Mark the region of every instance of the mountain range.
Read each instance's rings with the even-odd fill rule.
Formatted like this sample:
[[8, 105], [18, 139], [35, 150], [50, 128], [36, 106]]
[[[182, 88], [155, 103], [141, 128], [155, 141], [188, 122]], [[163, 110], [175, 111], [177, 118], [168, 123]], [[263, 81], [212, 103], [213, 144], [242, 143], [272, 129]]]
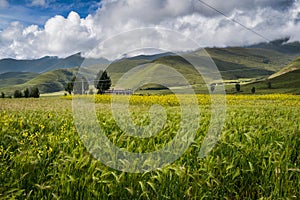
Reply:
[[[0, 60], [0, 90], [8, 94], [12, 94], [15, 89], [23, 90], [26, 88], [38, 87], [42, 93], [47, 93], [60, 91], [64, 90], [65, 85], [78, 72], [78, 67], [83, 64], [87, 74], [97, 72], [89, 70], [89, 66], [101, 65], [107, 67], [107, 70], [112, 79], [113, 87], [123, 74], [137, 66], [147, 64], [147, 73], [155, 74], [155, 71], [163, 66], [170, 66], [182, 74], [198, 92], [205, 91], [206, 86], [203, 80], [187, 60], [173, 53], [167, 53], [151, 55], [140, 55], [128, 58], [124, 58], [114, 61], [108, 66], [110, 62], [104, 58], [98, 59], [86, 59], [78, 53], [65, 58], [51, 57], [47, 56], [39, 59], [31, 60], [26, 60], [4, 59]], [[282, 39], [273, 41], [269, 43], [262, 43], [250, 46], [241, 47], [209, 48], [205, 49], [216, 65], [220, 72], [225, 83], [228, 83], [226, 87], [228, 92], [234, 92], [229, 83], [242, 82], [246, 82], [245, 89], [256, 86], [259, 90], [268, 93], [276, 92], [293, 93], [300, 93], [299, 81], [300, 51], [300, 42], [288, 43], [288, 39]], [[170, 86], [175, 88], [181, 86], [176, 77], [170, 77], [167, 71], [155, 75], [166, 80]], [[185, 52], [186, 56], [199, 56], [202, 50], [197, 50], [192, 52]], [[142, 81], [140, 77], [145, 77], [145, 72], [141, 72], [131, 80], [135, 81]], [[265, 82], [273, 82], [274, 90], [267, 90]], [[131, 84], [123, 86], [123, 88], [129, 88]]]
[[80, 66], [83, 62], [87, 65], [98, 64], [102, 64], [109, 63], [109, 61], [103, 58], [97, 59], [86, 59], [80, 55], [82, 53], [78, 53], [65, 58], [62, 58], [46, 56], [42, 58], [33, 60], [18, 60], [9, 58], [0, 60], [0, 74], [2, 74], [8, 72], [26, 72], [41, 73], [54, 70], [57, 69], [62, 69], [71, 68], [76, 66]]

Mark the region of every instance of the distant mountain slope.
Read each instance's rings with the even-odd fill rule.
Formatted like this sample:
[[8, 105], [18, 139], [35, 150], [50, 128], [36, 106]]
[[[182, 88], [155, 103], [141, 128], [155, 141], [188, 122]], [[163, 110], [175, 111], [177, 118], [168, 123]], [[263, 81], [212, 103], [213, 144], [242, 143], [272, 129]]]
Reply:
[[147, 60], [151, 61], [157, 59], [161, 57], [169, 56], [173, 56], [177, 54], [170, 52], [165, 52], [167, 53], [163, 53], [151, 55], [140, 55], [132, 57], [126, 58], [130, 60], [132, 59], [135, 60]]
[[13, 85], [1, 88], [0, 90], [4, 92], [9, 94], [13, 94], [14, 91], [18, 89], [23, 91], [24, 89], [29, 88], [38, 87], [40, 93], [47, 93], [60, 91], [64, 90], [66, 83], [71, 80], [74, 75], [76, 74], [77, 70], [77, 68], [73, 68], [69, 69], [61, 69], [55, 70], [41, 74], [26, 82], [25, 83]]
[[22, 60], [8, 59], [4, 59], [0, 60], [0, 75], [1, 73], [12, 72], [28, 72], [41, 73], [57, 69], [63, 69], [75, 67], [80, 66], [84, 61], [85, 65], [89, 65], [97, 63], [108, 63], [108, 60], [102, 58], [98, 59], [86, 59], [82, 57], [80, 53], [78, 53], [65, 58], [51, 57], [47, 56], [39, 59], [33, 60]]
[[[287, 93], [300, 94], [300, 57], [299, 57], [293, 61], [286, 67], [280, 71], [274, 74], [267, 79], [266, 80], [250, 84], [241, 87], [247, 92], [251, 92], [250, 91], [252, 87], [256, 87], [258, 93]], [[269, 83], [271, 86], [271, 88], [269, 88]]]
[[300, 94], [300, 69], [298, 68], [297, 70], [293, 70], [281, 75], [271, 79], [268, 80], [272, 83], [272, 88], [276, 88], [289, 89], [294, 90], [293, 92]]
[[273, 79], [274, 78], [285, 74], [293, 71], [300, 70], [300, 57], [298, 57], [293, 61], [286, 67], [282, 69], [274, 74], [272, 74], [269, 78], [269, 79]]
[[[296, 70], [289, 72], [276, 77], [272, 79], [262, 81], [246, 85], [242, 85], [242, 91], [244, 91], [244, 93], [249, 93], [251, 92], [251, 88], [254, 87], [256, 88], [256, 93], [260, 94], [277, 93], [279, 93], [300, 94], [300, 70]], [[271, 88], [268, 88], [268, 83], [270, 82], [271, 84]], [[230, 92], [234, 91], [233, 87]]]
[[38, 76], [38, 74], [29, 72], [6, 72], [8, 73], [0, 74], [0, 88], [13, 85], [21, 84], [26, 82]]
[[0, 60], [0, 73], [13, 72], [33, 72], [38, 73], [43, 71], [47, 68], [53, 65], [59, 61], [60, 59], [56, 57], [44, 57], [39, 59], [33, 60], [22, 60], [8, 59], [4, 59]]
[[[182, 74], [198, 92], [207, 92], [206, 84], [196, 70], [184, 58], [177, 56], [165, 56], [152, 61], [146, 60], [123, 59], [113, 63], [107, 68], [107, 70], [112, 79], [113, 87], [125, 72], [129, 71], [137, 66], [146, 65], [145, 69], [131, 76], [127, 85], [123, 85], [123, 89], [130, 88], [133, 82], [138, 82], [142, 83], [144, 78], [151, 81], [153, 77], [161, 79], [171, 87], [179, 89], [182, 85], [182, 83], [178, 82], [178, 77], [170, 75], [170, 71], [165, 68], [162, 70], [162, 66], [172, 67], [175, 70]], [[0, 80], [6, 80], [14, 84], [0, 89], [3, 92], [12, 94], [16, 89], [23, 90], [26, 88], [38, 87], [41, 93], [55, 92], [64, 90], [65, 85], [77, 72], [79, 68], [71, 68], [69, 69], [61, 69], [43, 73], [38, 75], [31, 73], [19, 73], [27, 77], [33, 76], [33, 78], [23, 83], [19, 84], [12, 81], [17, 73], [6, 73], [0, 75]], [[300, 59], [298, 58], [287, 66], [284, 70], [288, 70], [288, 72], [283, 73], [276, 77], [268, 80], [246, 85], [242, 85], [242, 90], [248, 94], [253, 86], [257, 88], [257, 93], [300, 93]], [[227, 79], [235, 79], [243, 77], [265, 75], [271, 71], [248, 67], [216, 59], [215, 61], [223, 77]], [[94, 75], [100, 68], [96, 67], [91, 69], [87, 68], [83, 68], [84, 75], [92, 82], [91, 75]], [[149, 89], [153, 90], [162, 89], [161, 85], [154, 85], [148, 86], [145, 92], [148, 93]], [[268, 89], [267, 84], [270, 81], [272, 85], [272, 89]], [[103, 64], [102, 68], [108, 67]]]
[[[291, 54], [284, 52], [280, 52], [270, 48], [252, 48], [231, 47], [227, 48], [207, 48], [206, 50], [217, 66], [224, 80], [236, 80], [246, 78], [256, 78], [267, 77], [281, 69], [289, 63], [296, 57], [296, 53]], [[123, 73], [137, 66], [146, 64], [153, 67], [151, 68], [153, 69], [147, 68], [148, 72], [155, 75], [155, 69], [160, 65], [171, 66], [180, 73], [184, 75], [191, 84], [197, 87], [201, 85], [205, 84], [203, 80], [193, 68], [184, 58], [174, 55], [167, 55], [165, 56], [159, 57], [153, 60], [149, 60], [144, 56], [139, 56], [138, 59], [133, 58], [127, 59], [122, 59], [114, 63], [108, 67], [108, 71], [111, 75], [113, 79], [113, 83], [121, 77]], [[165, 78], [167, 82], [173, 84], [175, 88], [181, 84], [176, 82], [176, 78], [168, 76], [168, 72], [166, 71], [159, 76]], [[200, 56], [202, 50], [188, 53], [184, 56]], [[264, 83], [262, 87], [266, 87], [266, 83]], [[140, 81], [138, 77], [135, 81]]]
[[287, 54], [291, 54], [298, 55], [300, 54], [300, 43], [298, 42], [287, 42], [291, 39], [288, 37], [286, 38], [280, 39], [272, 41], [268, 43], [261, 43], [249, 46], [247, 47], [249, 48], [253, 48], [268, 49], [279, 52]]
[[[295, 54], [288, 54], [280, 52], [270, 49], [249, 48], [233, 47], [226, 48], [213, 48], [205, 49], [208, 53], [220, 68], [227, 66], [231, 63], [236, 66], [240, 65], [245, 67], [257, 69], [261, 69], [275, 72], [281, 69], [285, 66], [295, 58]], [[224, 62], [225, 66], [221, 63]], [[216, 62], [220, 60], [222, 62]], [[296, 55], [300, 55], [300, 53]]]
[[286, 67], [281, 70], [274, 75], [270, 76], [268, 81], [270, 81], [272, 85], [272, 87], [276, 88], [280, 88], [291, 89], [291, 92], [295, 93], [300, 94], [300, 56], [293, 61]]

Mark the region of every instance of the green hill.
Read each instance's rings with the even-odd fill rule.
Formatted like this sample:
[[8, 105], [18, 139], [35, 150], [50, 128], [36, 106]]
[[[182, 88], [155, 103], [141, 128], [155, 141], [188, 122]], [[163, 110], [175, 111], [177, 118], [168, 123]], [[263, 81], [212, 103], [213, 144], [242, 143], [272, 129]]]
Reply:
[[66, 83], [67, 82], [72, 79], [72, 78], [76, 73], [76, 68], [73, 68], [69, 69], [60, 69], [48, 72], [46, 72], [37, 76], [30, 80], [22, 84], [18, 84], [1, 88], [0, 90], [8, 94], [12, 95], [14, 91], [18, 89], [23, 91], [24, 89], [29, 88], [38, 87], [40, 93], [48, 93], [60, 91], [64, 90]]
[[[264, 76], [266, 77], [272, 74], [279, 69], [280, 69], [292, 60], [295, 57], [290, 55], [286, 55], [270, 50], [257, 49], [233, 48], [212, 48], [206, 50], [213, 60], [218, 68], [224, 80], [229, 80], [243, 78], [251, 78]], [[151, 61], [131, 58], [132, 59], [123, 59], [118, 61], [114, 63], [108, 67], [108, 71], [112, 74], [113, 77], [118, 78], [118, 74], [122, 74], [130, 69], [142, 64], [148, 64], [152, 63], [161, 64], [172, 67], [177, 70], [181, 73], [190, 76], [195, 76], [192, 81], [193, 82], [198, 79], [197, 72], [193, 68], [190, 63], [183, 58], [179, 56], [173, 55], [169, 55], [160, 57]], [[188, 57], [197, 56], [201, 53], [201, 51], [197, 51], [186, 55], [184, 55]]]
[[298, 57], [287, 66], [282, 69], [276, 73], [270, 76], [269, 79], [272, 79], [285, 74], [296, 70], [300, 70], [300, 57]]
[[243, 67], [253, 68], [255, 73], [255, 69], [265, 70], [269, 72], [275, 72], [281, 69], [289, 63], [295, 58], [295, 54], [283, 53], [272, 49], [254, 48], [230, 47], [226, 48], [213, 48], [205, 49], [208, 53], [220, 68], [223, 68], [231, 64], [235, 66], [241, 66], [241, 70], [243, 70]]
[[[63, 59], [52, 57], [46, 57], [36, 60], [24, 60], [20, 61], [11, 59], [6, 59], [0, 60], [0, 71], [4, 72], [8, 70], [37, 71], [43, 74], [23, 72], [5, 73], [0, 75], [0, 91], [8, 92], [12, 93], [16, 89], [24, 90], [25, 88], [38, 87], [42, 93], [56, 92], [63, 90], [65, 85], [77, 71], [82, 61], [85, 67], [80, 69], [82, 73], [92, 83], [92, 77], [101, 69], [106, 68], [112, 80], [112, 87], [116, 87], [118, 80], [127, 72], [135, 68], [142, 68], [143, 70], [131, 71], [137, 73], [132, 76], [127, 75], [128, 82], [117, 86], [121, 88], [128, 89], [135, 85], [134, 83], [140, 83], [140, 85], [149, 83], [149, 86], [140, 88], [148, 93], [151, 90], [166, 90], [162, 85], [166, 85], [172, 89], [185, 90], [187, 86], [180, 80], [180, 76], [170, 73], [170, 67], [182, 75], [197, 92], [207, 92], [207, 85], [221, 80], [210, 79], [206, 84], [203, 79], [190, 63], [180, 56], [170, 53], [153, 55], [141, 55], [134, 57], [117, 60], [107, 66], [107, 60], [101, 59], [84, 59], [80, 54], [76, 54]], [[253, 84], [257, 86], [258, 91], [268, 93], [281, 92], [295, 92], [296, 90], [290, 88], [297, 83], [298, 77], [299, 62], [300, 58], [294, 60], [296, 55], [300, 55], [300, 43], [286, 43], [286, 40], [279, 40], [272, 43], [263, 43], [247, 47], [207, 48], [205, 49], [208, 54], [216, 65], [225, 83], [229, 83], [226, 89], [230, 92], [234, 92], [234, 84], [230, 83], [241, 82], [253, 82], [269, 78], [274, 88], [273, 90], [268, 90], [266, 81], [257, 82], [250, 85], [243, 85], [246, 91], [250, 91]], [[184, 57], [194, 58], [203, 56], [207, 58], [205, 53], [201, 50], [184, 53]], [[205, 73], [210, 73], [211, 69], [205, 63], [201, 65], [201, 70]], [[161, 80], [159, 84], [155, 84], [156, 80]], [[287, 90], [283, 90], [285, 86]]]
[[38, 76], [38, 74], [29, 72], [9, 72], [1, 74], [0, 75], [0, 88], [1, 88], [14, 85], [21, 84], [22, 84]]
[[[300, 94], [300, 57], [298, 57], [298, 58], [291, 62], [289, 65], [278, 72], [272, 75], [267, 79], [266, 80], [250, 84], [243, 86], [242, 87], [245, 92], [248, 93], [250, 92], [252, 87], [256, 88], [257, 93], [287, 93]], [[271, 84], [271, 88], [269, 88], [269, 84]]]

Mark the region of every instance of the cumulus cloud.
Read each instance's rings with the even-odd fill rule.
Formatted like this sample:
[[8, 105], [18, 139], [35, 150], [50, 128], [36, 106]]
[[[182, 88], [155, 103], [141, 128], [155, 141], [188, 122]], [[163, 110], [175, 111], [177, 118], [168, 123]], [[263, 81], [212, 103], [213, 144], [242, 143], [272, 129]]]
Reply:
[[[181, 42], [179, 37], [166, 44], [167, 31], [163, 32], [158, 27], [168, 30], [172, 30], [194, 40], [201, 46], [227, 46], [246, 45], [265, 41], [265, 39], [229, 20], [215, 11], [196, 0], [103, 0], [97, 12], [84, 18], [80, 18], [76, 12], [71, 12], [66, 18], [58, 15], [48, 20], [42, 28], [35, 25], [25, 27], [21, 24], [14, 22], [0, 33], [0, 57], [31, 58], [35, 58], [47, 55], [57, 55], [63, 57], [80, 51], [88, 55], [97, 57], [102, 56], [114, 58], [141, 46], [160, 48], [167, 48], [174, 51], [187, 50], [192, 47]], [[300, 0], [251, 0], [247, 1], [231, 0], [225, 2], [218, 0], [212, 0], [208, 3], [226, 15], [231, 19], [239, 22], [259, 33], [270, 40], [290, 36], [292, 41], [300, 40]], [[100, 44], [113, 37], [117, 40], [109, 46], [104, 46]], [[145, 27], [153, 27], [157, 29], [143, 29]]]
[[24, 58], [34, 58], [49, 55], [64, 57], [80, 51], [88, 51], [91, 46], [93, 46], [93, 35], [85, 20], [81, 19], [77, 13], [71, 12], [67, 18], [60, 16], [55, 16], [47, 21], [43, 29], [35, 25], [25, 27], [21, 24], [17, 22], [13, 22], [8, 28], [0, 32], [0, 43], [6, 49], [0, 48], [1, 57], [13, 57], [21, 59]]

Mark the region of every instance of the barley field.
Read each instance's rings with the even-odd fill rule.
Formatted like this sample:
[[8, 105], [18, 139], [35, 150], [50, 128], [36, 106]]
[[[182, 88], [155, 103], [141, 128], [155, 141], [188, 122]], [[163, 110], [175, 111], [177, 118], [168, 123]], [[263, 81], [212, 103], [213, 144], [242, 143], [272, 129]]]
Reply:
[[[198, 154], [204, 137], [208, 129], [211, 114], [210, 107], [210, 99], [208, 95], [197, 95], [201, 120], [195, 139], [185, 153], [176, 161], [162, 168], [142, 173], [129, 173], [115, 170], [103, 164], [91, 155], [81, 141], [74, 124], [71, 97], [48, 97], [37, 99], [0, 99], [0, 199], [300, 199], [300, 96], [292, 95], [272, 95], [226, 95], [226, 119], [219, 141], [209, 154], [203, 158], [199, 158]], [[133, 121], [141, 125], [149, 123], [148, 109], [151, 105], [158, 104], [165, 108], [167, 115], [166, 123], [163, 130], [154, 137], [148, 139], [127, 137], [118, 126], [114, 119], [110, 109], [111, 96], [101, 95], [93, 97], [81, 97], [94, 99], [99, 123], [105, 131], [108, 138], [117, 146], [133, 152], [151, 152], [161, 148], [174, 138], [180, 119], [180, 105], [174, 95], [158, 96], [131, 96], [130, 101]], [[187, 96], [187, 102], [191, 99]]]

